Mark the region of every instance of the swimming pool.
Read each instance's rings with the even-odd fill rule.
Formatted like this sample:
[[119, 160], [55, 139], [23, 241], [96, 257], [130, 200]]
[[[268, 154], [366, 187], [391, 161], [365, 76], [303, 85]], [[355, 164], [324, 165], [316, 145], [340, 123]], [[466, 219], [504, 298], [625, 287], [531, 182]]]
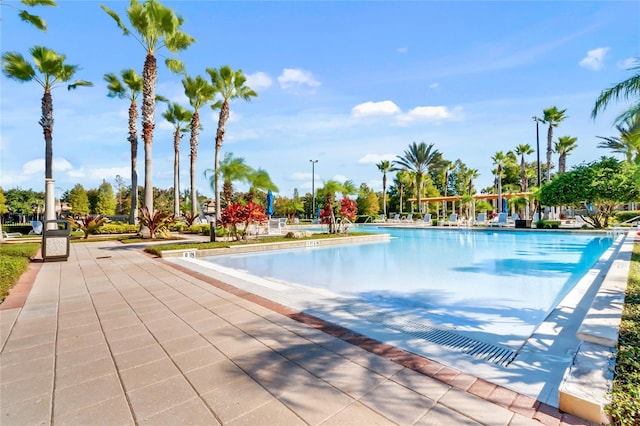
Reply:
[[372, 232], [389, 233], [392, 238], [385, 243], [358, 244], [211, 257], [199, 259], [210, 263], [213, 268], [268, 287], [270, 293], [280, 293], [279, 299], [287, 304], [288, 295], [306, 291], [315, 297], [322, 295], [324, 302], [302, 306], [305, 311], [348, 327], [355, 321], [373, 323], [404, 332], [425, 335], [430, 330], [448, 331], [476, 340], [518, 350], [537, 327], [614, 242], [612, 236], [603, 234], [521, 231], [407, 229], [369, 228]]

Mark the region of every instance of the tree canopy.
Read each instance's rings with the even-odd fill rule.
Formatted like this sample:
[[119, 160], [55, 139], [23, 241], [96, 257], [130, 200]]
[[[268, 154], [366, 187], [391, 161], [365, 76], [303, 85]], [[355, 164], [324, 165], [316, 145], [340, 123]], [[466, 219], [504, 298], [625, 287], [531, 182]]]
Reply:
[[585, 221], [597, 228], [607, 227], [609, 218], [617, 207], [622, 204], [640, 199], [640, 181], [634, 176], [636, 166], [610, 157], [604, 157], [597, 161], [580, 165], [566, 173], [557, 175], [552, 181], [541, 188], [540, 195], [540, 202], [544, 205], [563, 205], [586, 210]]

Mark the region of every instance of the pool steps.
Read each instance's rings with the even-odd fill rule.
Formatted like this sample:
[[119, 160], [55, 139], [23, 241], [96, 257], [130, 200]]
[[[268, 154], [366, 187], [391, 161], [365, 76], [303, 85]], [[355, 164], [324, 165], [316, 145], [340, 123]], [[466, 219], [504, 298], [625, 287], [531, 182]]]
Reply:
[[617, 253], [589, 309], [576, 334], [582, 341], [574, 357], [573, 363], [566, 371], [559, 389], [559, 410], [572, 414], [598, 424], [611, 424], [611, 419], [603, 409], [610, 401], [610, 392], [614, 375], [616, 350], [633, 246], [633, 231], [620, 236], [621, 242]]

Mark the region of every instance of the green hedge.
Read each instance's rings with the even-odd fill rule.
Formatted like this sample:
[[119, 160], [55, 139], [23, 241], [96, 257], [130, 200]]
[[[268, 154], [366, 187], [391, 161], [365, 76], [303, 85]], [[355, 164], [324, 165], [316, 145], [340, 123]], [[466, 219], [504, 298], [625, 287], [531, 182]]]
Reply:
[[632, 211], [619, 211], [615, 212], [614, 217], [616, 222], [619, 223], [626, 222], [624, 221], [630, 220], [638, 216], [640, 216], [640, 210], [636, 210]]
[[137, 233], [140, 227], [139, 225], [124, 223], [112, 222], [104, 225], [99, 228], [98, 231], [99, 234], [120, 234]]

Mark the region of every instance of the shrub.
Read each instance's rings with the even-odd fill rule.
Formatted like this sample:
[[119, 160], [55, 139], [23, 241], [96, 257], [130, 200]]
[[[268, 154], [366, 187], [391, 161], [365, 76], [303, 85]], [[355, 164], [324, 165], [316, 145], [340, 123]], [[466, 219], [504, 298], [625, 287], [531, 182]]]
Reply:
[[539, 229], [558, 229], [561, 223], [560, 221], [540, 220], [539, 219], [536, 223], [536, 228]]
[[607, 412], [611, 415], [614, 425], [634, 426], [640, 424], [640, 243], [636, 242], [633, 249], [630, 274], [625, 296], [625, 302], [621, 322], [616, 356], [615, 375], [611, 395], [611, 403], [606, 408]]
[[95, 234], [99, 232], [100, 228], [108, 222], [108, 218], [97, 215], [93, 216], [87, 213], [87, 215], [76, 218], [69, 216], [67, 220], [70, 222], [72, 229], [79, 229], [83, 231], [84, 235], [84, 239], [87, 239], [90, 234]]
[[638, 216], [640, 216], [640, 210], [636, 210], [632, 211], [618, 211], [614, 213], [614, 217], [616, 222], [619, 223], [626, 222], [624, 221], [630, 220]]
[[115, 222], [117, 223], [108, 223], [104, 225], [100, 228], [100, 234], [120, 234], [137, 233], [139, 229], [139, 225], [125, 223], [121, 223]]
[[166, 212], [155, 210], [152, 212], [146, 207], [140, 208], [140, 215], [139, 219], [141, 226], [147, 227], [151, 238], [157, 238], [155, 237], [165, 238], [168, 232], [168, 228], [175, 220], [174, 215]]

